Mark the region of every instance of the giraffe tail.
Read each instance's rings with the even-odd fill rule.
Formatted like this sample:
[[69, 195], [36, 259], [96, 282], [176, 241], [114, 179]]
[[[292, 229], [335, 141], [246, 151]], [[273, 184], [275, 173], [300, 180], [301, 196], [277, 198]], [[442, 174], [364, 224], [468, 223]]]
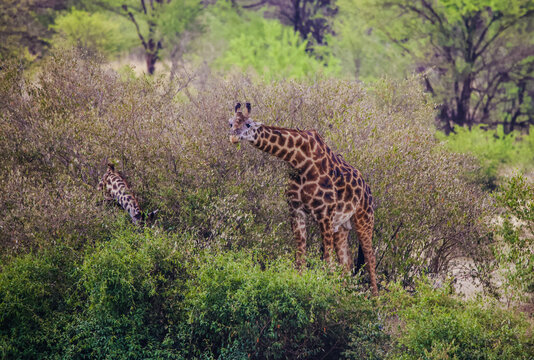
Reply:
[[361, 244], [358, 243], [358, 253], [356, 258], [355, 259], [354, 263], [355, 265], [353, 269], [353, 275], [355, 275], [359, 273], [360, 269], [364, 266], [365, 262], [365, 260]]

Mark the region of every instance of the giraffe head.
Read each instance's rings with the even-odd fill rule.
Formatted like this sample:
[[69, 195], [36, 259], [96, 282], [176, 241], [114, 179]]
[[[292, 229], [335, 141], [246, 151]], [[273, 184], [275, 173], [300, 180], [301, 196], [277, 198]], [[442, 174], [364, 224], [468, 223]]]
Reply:
[[253, 141], [257, 129], [261, 124], [253, 121], [250, 117], [251, 107], [250, 103], [246, 103], [244, 112], [241, 108], [241, 103], [237, 103], [235, 106], [235, 115], [229, 119], [230, 133], [230, 140], [233, 144], [243, 140]]

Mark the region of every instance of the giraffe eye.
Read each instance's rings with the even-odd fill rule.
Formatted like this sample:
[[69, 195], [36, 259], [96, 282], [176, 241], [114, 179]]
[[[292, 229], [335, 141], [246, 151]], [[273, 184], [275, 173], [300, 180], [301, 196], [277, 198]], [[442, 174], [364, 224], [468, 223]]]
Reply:
[[232, 123], [229, 123], [229, 127], [232, 127]]
[[246, 126], [248, 128], [250, 128], [251, 125], [247, 123]]

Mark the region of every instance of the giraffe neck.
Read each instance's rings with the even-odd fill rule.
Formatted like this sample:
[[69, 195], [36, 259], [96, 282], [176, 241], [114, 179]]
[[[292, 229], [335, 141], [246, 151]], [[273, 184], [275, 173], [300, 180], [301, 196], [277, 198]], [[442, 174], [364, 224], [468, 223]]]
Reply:
[[297, 130], [261, 125], [256, 130], [256, 135], [252, 143], [254, 146], [263, 151], [273, 155], [287, 162], [294, 168], [299, 169], [309, 166], [308, 161], [311, 161], [311, 155], [313, 148], [313, 142], [307, 134], [301, 131]]

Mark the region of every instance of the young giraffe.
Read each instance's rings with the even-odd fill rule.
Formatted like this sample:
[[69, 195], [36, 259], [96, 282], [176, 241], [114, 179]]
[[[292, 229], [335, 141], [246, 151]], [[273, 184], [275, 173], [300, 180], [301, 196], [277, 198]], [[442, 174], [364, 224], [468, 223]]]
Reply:
[[[103, 176], [98, 185], [98, 191], [104, 191], [105, 200], [116, 200], [122, 208], [128, 212], [134, 224], [138, 225], [143, 219], [143, 214], [138, 204], [138, 202], [127, 183], [120, 173], [116, 171], [113, 164], [108, 163], [106, 172]], [[148, 218], [152, 219], [157, 211], [149, 213]]]
[[262, 125], [249, 118], [251, 107], [247, 102], [244, 113], [239, 102], [235, 107], [235, 115], [229, 121], [230, 129], [230, 141], [235, 144], [241, 140], [248, 141], [254, 146], [287, 162], [297, 171], [297, 175], [290, 179], [289, 187], [286, 193], [290, 209], [292, 227], [297, 243], [296, 262], [299, 270], [302, 266], [306, 251], [306, 232], [305, 221], [307, 214], [311, 215], [318, 224], [321, 232], [323, 243], [323, 259], [330, 264], [333, 250], [335, 248], [339, 261], [347, 271], [353, 266], [348, 241], [348, 234], [353, 220], [369, 274], [373, 296], [378, 294], [375, 270], [375, 258], [372, 246], [372, 236], [374, 221], [371, 192], [369, 186], [365, 183], [361, 173], [328, 147], [316, 130], [305, 131]]

